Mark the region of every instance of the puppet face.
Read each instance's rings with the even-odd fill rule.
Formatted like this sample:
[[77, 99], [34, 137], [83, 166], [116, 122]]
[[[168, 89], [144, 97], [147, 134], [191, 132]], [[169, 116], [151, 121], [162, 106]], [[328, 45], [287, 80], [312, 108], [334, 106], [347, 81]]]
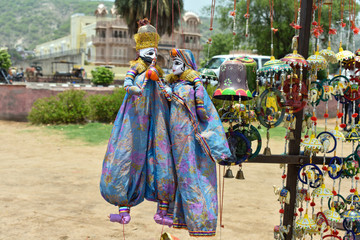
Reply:
[[184, 71], [188, 69], [188, 68], [183, 61], [179, 57], [175, 57], [173, 60], [173, 64], [172, 69], [174, 75], [181, 75]]
[[139, 52], [140, 58], [147, 63], [151, 63], [153, 59], [157, 57], [157, 49], [155, 48], [147, 48], [143, 49], [140, 49]]

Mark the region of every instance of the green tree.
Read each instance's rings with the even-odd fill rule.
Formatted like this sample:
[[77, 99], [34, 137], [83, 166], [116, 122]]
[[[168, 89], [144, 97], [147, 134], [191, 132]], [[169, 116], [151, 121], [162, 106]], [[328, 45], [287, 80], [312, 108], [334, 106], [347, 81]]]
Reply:
[[12, 64], [10, 58], [12, 57], [8, 54], [7, 50], [3, 50], [5, 49], [1, 50], [0, 51], [0, 67], [6, 69], [6, 70], [9, 69]]
[[[151, 22], [157, 29], [158, 33], [160, 36], [166, 33], [171, 34], [173, 29], [172, 26], [172, 19], [174, 19], [174, 26], [176, 29], [179, 25], [180, 16], [179, 13], [179, 7], [181, 13], [183, 9], [183, 0], [119, 0], [115, 0], [115, 5], [117, 8], [119, 14], [124, 17], [127, 23], [128, 27], [129, 34], [132, 35], [137, 32], [138, 27], [137, 22], [141, 19], [147, 17], [150, 21], [150, 10], [151, 12]], [[156, 20], [158, 17], [158, 22], [156, 25]]]
[[215, 34], [212, 38], [212, 43], [210, 46], [209, 44], [205, 44], [203, 50], [206, 61], [204, 62], [207, 62], [212, 56], [224, 54], [228, 54], [231, 49], [232, 51], [233, 47], [233, 34], [231, 33], [224, 34], [218, 33], [220, 34]]
[[90, 81], [96, 85], [102, 85], [106, 86], [112, 83], [114, 79], [114, 75], [112, 71], [109, 69], [105, 67], [98, 67], [94, 69], [96, 70], [92, 70], [91, 73], [93, 77]]
[[[250, 2], [249, 11], [250, 16], [249, 21], [249, 37], [245, 38], [246, 21], [244, 17], [247, 9], [247, 0], [240, 0], [237, 5], [236, 24], [237, 28], [236, 35], [236, 42], [252, 45], [256, 48], [259, 54], [266, 55], [270, 55], [271, 53], [270, 47], [271, 43], [270, 16], [269, 0], [254, 0]], [[295, 20], [294, 9], [294, 0], [283, 0], [281, 1], [274, 1], [273, 27], [279, 30], [274, 36], [274, 54], [277, 59], [282, 57], [291, 51], [291, 44], [292, 38], [295, 34], [295, 30], [289, 25]], [[228, 13], [233, 10], [233, 3], [227, 1], [223, 1], [215, 8], [219, 17], [219, 21], [223, 29], [233, 29], [233, 19]], [[329, 18], [328, 5], [322, 6], [321, 25], [323, 25], [324, 32], [320, 38], [321, 40], [322, 47], [326, 47], [328, 42]], [[338, 28], [339, 24], [336, 22], [340, 20], [340, 0], [333, 0], [332, 21], [332, 28]], [[339, 30], [338, 34], [332, 39], [339, 38]], [[316, 19], [313, 20], [318, 21], [316, 12]], [[348, 18], [345, 13], [345, 18]]]

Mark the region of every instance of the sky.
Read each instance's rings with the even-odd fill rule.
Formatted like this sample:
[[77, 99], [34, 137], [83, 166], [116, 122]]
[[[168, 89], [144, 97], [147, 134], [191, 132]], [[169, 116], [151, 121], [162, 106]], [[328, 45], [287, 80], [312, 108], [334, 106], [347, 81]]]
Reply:
[[[205, 6], [210, 6], [212, 1], [210, 0], [183, 0], [184, 4], [184, 8], [186, 11], [190, 11], [195, 13], [199, 15], [201, 15], [201, 9]], [[106, 0], [104, 1], [109, 1], [114, 2], [114, 0]]]
[[210, 6], [212, 1], [210, 0], [183, 0], [184, 4], [184, 8], [186, 11], [190, 11], [195, 13], [199, 15], [201, 15], [201, 9], [205, 6]]

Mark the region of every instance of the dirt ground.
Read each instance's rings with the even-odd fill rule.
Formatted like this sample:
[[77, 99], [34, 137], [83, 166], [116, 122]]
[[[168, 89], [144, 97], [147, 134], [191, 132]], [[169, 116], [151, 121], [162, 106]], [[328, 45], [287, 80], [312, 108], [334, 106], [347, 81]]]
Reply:
[[[99, 182], [102, 162], [107, 145], [89, 146], [84, 143], [74, 140], [67, 140], [64, 136], [49, 132], [41, 127], [37, 127], [24, 123], [0, 121], [0, 174], [1, 178], [0, 187], [0, 240], [26, 239], [30, 240], [53, 239], [65, 240], [69, 239], [80, 240], [99, 239], [158, 240], [162, 232], [167, 231], [182, 240], [191, 239], [186, 230], [177, 230], [156, 224], [152, 219], [156, 209], [155, 203], [146, 201], [131, 210], [131, 223], [125, 226], [110, 222], [107, 217], [111, 213], [117, 213], [117, 208], [106, 202], [101, 196], [99, 190]], [[224, 228], [218, 228], [217, 235], [209, 239], [237, 239], [241, 240], [256, 239], [273, 239], [273, 227], [280, 222], [279, 212], [280, 206], [273, 192], [273, 185], [281, 185], [281, 171], [278, 164], [265, 164], [245, 163], [243, 169], [246, 180], [226, 179], [225, 186], [223, 221]], [[270, 145], [273, 153], [282, 153], [284, 143], [272, 141]], [[234, 176], [238, 168], [233, 168]]]

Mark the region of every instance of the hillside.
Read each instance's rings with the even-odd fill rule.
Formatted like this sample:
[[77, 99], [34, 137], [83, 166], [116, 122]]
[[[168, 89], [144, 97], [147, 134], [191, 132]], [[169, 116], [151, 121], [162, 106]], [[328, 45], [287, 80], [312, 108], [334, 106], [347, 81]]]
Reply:
[[14, 0], [10, 1], [6, 0], [0, 0], [0, 10], [3, 14], [0, 15], [0, 46], [5, 46], [12, 48], [19, 46], [29, 49], [33, 49], [38, 44], [64, 36], [70, 33], [70, 16], [75, 13], [83, 13], [87, 15], [92, 15], [100, 2], [103, 2], [107, 7], [110, 10], [114, 2], [104, 1], [68, 0]]
[[[68, 35], [70, 31], [70, 16], [75, 13], [83, 13], [86, 15], [93, 15], [95, 10], [99, 3], [104, 3], [109, 11], [113, 5], [113, 1], [100, 1], [78, 0], [14, 0], [10, 1], [4, 0], [0, 0], [0, 9], [4, 14], [0, 14], [0, 47], [5, 46], [12, 50], [18, 46], [31, 50], [35, 48], [36, 45]], [[205, 44], [210, 35], [223, 32], [215, 19], [214, 23], [214, 32], [209, 31], [210, 17], [200, 17], [202, 23], [201, 27], [202, 43]]]

